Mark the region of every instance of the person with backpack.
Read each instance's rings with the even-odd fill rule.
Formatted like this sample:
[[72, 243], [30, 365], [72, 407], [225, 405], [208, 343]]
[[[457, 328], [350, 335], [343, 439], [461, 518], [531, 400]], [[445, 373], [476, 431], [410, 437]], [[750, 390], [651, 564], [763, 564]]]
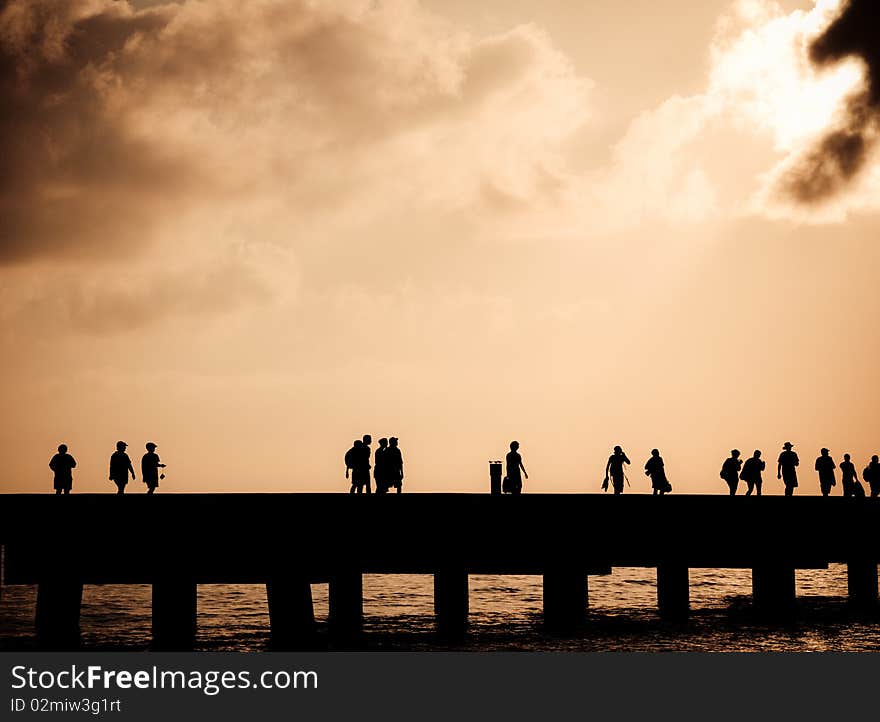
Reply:
[[755, 450], [753, 456], [745, 461], [739, 478], [747, 484], [746, 496], [752, 495], [754, 490], [757, 496], [762, 496], [762, 474], [766, 466], [765, 461], [761, 459], [761, 450]]
[[650, 456], [645, 465], [645, 474], [651, 478], [652, 483], [653, 495], [664, 495], [673, 489], [666, 476], [664, 462], [660, 454], [658, 449], [653, 449]]
[[836, 465], [829, 453], [829, 449], [823, 447], [820, 451], [820, 455], [815, 462], [815, 469], [819, 475], [820, 489], [822, 496], [827, 497], [836, 483], [835, 473]]
[[880, 495], [880, 459], [877, 455], [873, 455], [869, 464], [865, 468], [862, 475], [865, 482], [869, 484], [870, 493], [871, 499]]
[[786, 442], [783, 446], [783, 450], [778, 459], [777, 474], [777, 478], [783, 480], [785, 487], [785, 496], [793, 496], [794, 490], [798, 485], [797, 476], [797, 468], [799, 465], [799, 460], [797, 454], [793, 450], [793, 444], [790, 442]]
[[614, 495], [619, 495], [623, 493], [625, 477], [624, 464], [628, 465], [631, 463], [621, 446], [617, 445], [614, 449], [606, 464], [605, 475], [602, 487], [604, 491], [607, 491], [609, 483], [609, 475], [611, 480]]
[[60, 444], [57, 448], [57, 452], [52, 458], [49, 463], [49, 467], [54, 473], [54, 487], [56, 495], [65, 495], [69, 494], [72, 488], [72, 469], [76, 467], [76, 460], [68, 452], [68, 448], [66, 444]]
[[730, 457], [725, 460], [720, 471], [720, 477], [727, 482], [729, 488], [729, 492], [731, 496], [735, 495], [738, 488], [740, 469], [742, 465], [742, 461], [740, 457], [741, 452], [737, 449], [732, 449]]

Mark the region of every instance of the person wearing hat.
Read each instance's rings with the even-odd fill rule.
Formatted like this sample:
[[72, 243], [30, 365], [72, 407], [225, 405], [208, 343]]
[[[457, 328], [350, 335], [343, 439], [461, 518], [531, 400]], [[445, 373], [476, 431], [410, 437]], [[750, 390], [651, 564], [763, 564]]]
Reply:
[[147, 494], [153, 494], [159, 483], [159, 468], [165, 468], [165, 464], [161, 463], [159, 458], [155, 451], [157, 445], [152, 442], [148, 442], [145, 446], [147, 453], [142, 456], [142, 479], [147, 486]]
[[792, 496], [794, 490], [798, 485], [796, 468], [799, 464], [799, 460], [797, 454], [793, 450], [793, 444], [790, 442], [786, 442], [783, 446], [783, 450], [778, 459], [777, 478], [783, 480], [785, 485], [785, 496]]
[[741, 452], [737, 449], [733, 449], [729, 458], [724, 461], [720, 472], [720, 476], [728, 484], [730, 496], [734, 496], [738, 488], [740, 471], [743, 462], [740, 458]]
[[835, 471], [836, 465], [829, 453], [829, 449], [823, 447], [820, 451], [820, 456], [816, 458], [815, 466], [815, 470], [819, 473], [819, 477], [821, 494], [826, 497], [830, 494], [832, 487], [836, 485]]
[[54, 487], [56, 495], [69, 494], [72, 487], [72, 469], [76, 467], [76, 461], [68, 452], [68, 447], [64, 444], [60, 444], [57, 448], [58, 453], [53, 456], [49, 463], [49, 467], [54, 473]]
[[123, 441], [118, 441], [116, 445], [116, 451], [111, 455], [109, 473], [109, 479], [116, 484], [118, 496], [124, 494], [125, 488], [128, 482], [128, 475], [131, 474], [132, 481], [136, 478], [131, 461], [126, 452], [127, 444]]
[[399, 447], [399, 441], [397, 437], [391, 437], [389, 441], [390, 445], [387, 451], [387, 465], [389, 485], [395, 487], [398, 494], [402, 492], [402, 481], [404, 477], [402, 453]]

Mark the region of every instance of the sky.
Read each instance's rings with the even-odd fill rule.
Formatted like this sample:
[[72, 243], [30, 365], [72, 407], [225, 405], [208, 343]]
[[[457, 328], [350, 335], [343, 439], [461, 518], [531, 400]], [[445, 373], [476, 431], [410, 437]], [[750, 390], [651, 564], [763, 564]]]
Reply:
[[169, 467], [159, 491], [347, 491], [342, 456], [356, 437], [398, 436], [405, 457], [405, 492], [487, 490], [489, 460], [502, 457], [516, 438], [529, 474], [525, 492], [599, 491], [607, 455], [619, 443], [632, 459], [632, 492], [651, 489], [641, 470], [653, 447], [660, 448], [675, 492], [725, 493], [718, 469], [732, 448], [764, 451], [767, 493], [783, 493], [772, 471], [783, 441], [791, 440], [802, 458], [800, 493], [819, 493], [812, 461], [824, 445], [838, 461], [849, 451], [860, 470], [880, 447], [879, 239], [880, 20], [869, 0], [660, 0], [568, 2], [561, 0], [291, 0], [140, 2], [121, 0], [0, 0], [0, 322], [2, 491], [52, 491], [48, 462], [60, 442], [78, 459], [73, 492], [111, 492], [106, 463], [118, 440], [125, 440], [136, 463], [149, 440]]

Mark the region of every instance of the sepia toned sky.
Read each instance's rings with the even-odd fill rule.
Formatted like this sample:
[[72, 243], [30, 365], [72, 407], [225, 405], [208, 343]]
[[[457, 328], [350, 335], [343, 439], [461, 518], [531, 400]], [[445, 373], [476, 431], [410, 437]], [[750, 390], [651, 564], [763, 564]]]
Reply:
[[774, 460], [787, 439], [802, 456], [801, 493], [819, 492], [812, 461], [824, 445], [837, 460], [850, 451], [859, 469], [880, 449], [880, 164], [877, 160], [880, 22], [870, 0], [657, 0], [568, 2], [564, 0], [188, 0], [166, 3], [113, 0], [0, 0], [0, 326], [2, 491], [52, 491], [48, 460], [62, 441], [78, 460], [73, 491], [111, 491], [106, 462], [120, 438], [137, 461], [150, 439], [169, 468], [160, 491], [346, 491], [342, 455], [359, 435], [399, 436], [406, 462], [405, 491], [485, 491], [489, 459], [502, 458], [511, 439], [520, 440], [530, 491], [598, 491], [610, 447], [621, 443], [634, 463], [629, 475], [634, 491], [650, 490], [641, 465], [658, 446], [676, 492], [723, 492], [718, 469], [731, 448], [765, 451], [768, 493], [781, 493]]

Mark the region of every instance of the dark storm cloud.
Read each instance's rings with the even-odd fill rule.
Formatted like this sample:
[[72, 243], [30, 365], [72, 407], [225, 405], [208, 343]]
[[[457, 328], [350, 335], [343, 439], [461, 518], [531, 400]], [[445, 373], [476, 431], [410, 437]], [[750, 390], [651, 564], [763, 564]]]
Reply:
[[0, 181], [0, 264], [31, 256], [121, 248], [143, 234], [156, 212], [156, 188], [166, 191], [185, 176], [184, 168], [128, 134], [112, 102], [119, 55], [124, 45], [139, 34], [158, 31], [169, 21], [168, 13], [158, 10], [135, 14], [111, 7], [92, 15], [84, 2], [61, 3], [32, 0], [26, 4], [6, 1], [0, 8], [0, 152], [4, 168]]
[[795, 165], [783, 178], [784, 188], [796, 201], [809, 204], [829, 199], [845, 188], [864, 169], [877, 141], [880, 118], [880, 3], [876, 0], [848, 0], [843, 3], [841, 12], [819, 37], [814, 40], [809, 49], [811, 61], [819, 67], [827, 67], [850, 58], [862, 60], [865, 66], [865, 80], [862, 88], [848, 98], [840, 124], [827, 132]]

